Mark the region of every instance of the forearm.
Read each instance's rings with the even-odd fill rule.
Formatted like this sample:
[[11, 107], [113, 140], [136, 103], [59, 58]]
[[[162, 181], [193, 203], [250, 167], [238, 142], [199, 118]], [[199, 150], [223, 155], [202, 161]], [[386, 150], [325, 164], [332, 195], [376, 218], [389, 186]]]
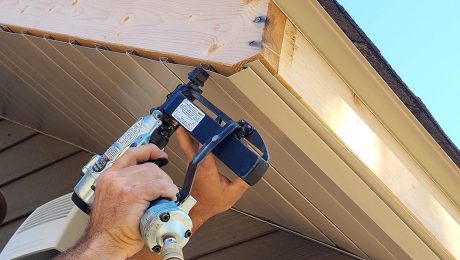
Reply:
[[125, 251], [120, 248], [114, 248], [112, 243], [110, 242], [110, 238], [99, 235], [93, 235], [87, 234], [75, 246], [69, 249], [65, 252], [53, 259], [60, 260], [72, 260], [76, 259], [81, 260], [101, 258], [102, 255], [104, 259], [126, 259], [127, 256]]

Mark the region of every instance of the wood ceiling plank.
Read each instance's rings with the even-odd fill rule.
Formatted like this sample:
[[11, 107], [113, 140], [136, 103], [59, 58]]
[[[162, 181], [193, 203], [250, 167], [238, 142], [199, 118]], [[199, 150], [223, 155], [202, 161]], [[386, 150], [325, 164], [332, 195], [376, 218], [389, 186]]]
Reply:
[[[47, 40], [35, 37], [29, 37], [29, 41], [52, 61], [58, 68], [76, 83], [75, 86], [67, 90], [69, 95], [74, 96], [83, 95], [85, 103], [79, 103], [77, 104], [87, 109], [90, 115], [94, 113], [94, 111], [98, 111], [99, 117], [94, 116], [95, 120], [106, 126], [111, 133], [113, 137], [121, 135], [124, 128], [129, 126], [114, 112], [118, 110], [112, 106], [107, 106], [104, 102], [110, 102], [112, 99], [105, 95], [101, 95], [98, 88], [91, 84], [92, 82], [87, 80], [85, 75], [78, 72], [72, 64], [68, 62], [66, 58], [50, 45]], [[66, 78], [62, 80], [58, 82], [65, 82]], [[103, 118], [108, 121], [102, 121]], [[106, 124], [110, 121], [110, 125]], [[103, 100], [100, 99], [101, 96]]]
[[184, 83], [176, 77], [162, 62], [154, 62], [150, 59], [142, 57], [135, 55], [127, 55], [132, 59], [147, 72], [151, 75], [163, 86], [170, 92], [178, 85]]
[[[77, 66], [79, 70], [83, 73], [101, 89], [101, 91], [112, 97], [122, 108], [126, 110], [128, 115], [121, 116], [128, 124], [132, 124], [136, 118], [134, 115], [139, 113], [140, 109], [137, 102], [123, 88], [112, 79], [112, 75], [108, 75], [96, 64], [91, 59], [91, 58], [82, 54], [87, 49], [66, 42], [54, 41], [47, 41], [50, 44]], [[77, 50], [78, 47], [81, 51]]]
[[1, 120], [0, 123], [0, 151], [4, 150], [4, 149], [9, 147], [35, 134], [35, 132], [27, 128], [11, 122], [7, 120]]
[[162, 85], [150, 74], [137, 64], [134, 60], [127, 57], [127, 54], [103, 50], [97, 50], [105, 57], [115, 66], [128, 78], [132, 80], [136, 84], [137, 88], [137, 92], [144, 94], [148, 98], [150, 102], [148, 104], [151, 106], [146, 111], [147, 114], [151, 107], [156, 107], [162, 104], [166, 98], [166, 94], [168, 93]]
[[78, 151], [80, 149], [68, 144], [43, 135], [37, 135], [7, 150], [0, 153], [0, 165], [2, 165], [2, 169], [0, 172], [0, 185], [3, 185], [8, 182], [49, 164], [55, 161], [65, 157]]

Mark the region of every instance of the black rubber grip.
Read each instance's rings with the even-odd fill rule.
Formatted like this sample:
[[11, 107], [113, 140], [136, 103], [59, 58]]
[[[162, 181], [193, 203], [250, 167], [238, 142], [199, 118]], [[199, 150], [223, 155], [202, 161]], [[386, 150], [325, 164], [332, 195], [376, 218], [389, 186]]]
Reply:
[[88, 208], [87, 204], [82, 200], [81, 199], [77, 194], [73, 193], [72, 196], [72, 200], [74, 203], [74, 204], [78, 206], [78, 208], [88, 215], [90, 214], [90, 208]]
[[146, 162], [154, 163], [159, 167], [161, 168], [162, 167], [168, 164], [169, 160], [166, 158], [160, 158], [156, 159], [147, 161]]

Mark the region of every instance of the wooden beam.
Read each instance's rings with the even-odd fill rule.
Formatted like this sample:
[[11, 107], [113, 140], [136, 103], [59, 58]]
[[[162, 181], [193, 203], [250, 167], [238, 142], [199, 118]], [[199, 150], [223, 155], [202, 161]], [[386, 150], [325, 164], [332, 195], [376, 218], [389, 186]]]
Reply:
[[67, 41], [75, 40], [86, 46], [102, 45], [116, 51], [134, 50], [146, 57], [157, 58], [163, 56], [167, 57], [178, 63], [197, 65], [204, 62], [209, 63], [223, 71], [232, 72], [232, 67], [260, 52], [260, 45], [265, 24], [253, 22], [259, 16], [267, 16], [268, 0], [225, 0], [221, 1], [205, 0], [179, 1], [154, 1], [104, 0], [100, 1], [82, 0], [63, 1], [51, 0], [37, 2], [32, 0], [20, 1], [10, 1], [6, 0], [0, 2], [0, 24], [5, 25], [15, 32], [26, 32], [40, 36], [48, 36], [58, 40]]

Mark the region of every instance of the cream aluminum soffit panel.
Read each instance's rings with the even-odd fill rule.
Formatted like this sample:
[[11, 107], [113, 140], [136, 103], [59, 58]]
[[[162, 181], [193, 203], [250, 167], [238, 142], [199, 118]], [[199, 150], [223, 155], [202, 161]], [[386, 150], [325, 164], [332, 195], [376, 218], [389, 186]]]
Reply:
[[[113, 75], [117, 73], [122, 76], [120, 79], [126, 84], [131, 84], [125, 87], [131, 89], [129, 94], [142, 93], [145, 97], [145, 89], [142, 89], [138, 84], [142, 85], [146, 84], [155, 85], [155, 80], [148, 81], [149, 76], [137, 74], [133, 76], [121, 70], [120, 68], [129, 68], [126, 66], [136, 66], [140, 68], [140, 65], [135, 65], [132, 61], [140, 58], [127, 56], [124, 54], [114, 53], [81, 47], [77, 47], [68, 44], [60, 46], [59, 54], [66, 55], [65, 48], [72, 50], [79, 49], [81, 56], [85, 57], [84, 61], [90, 60], [96, 67], [103, 67], [107, 75]], [[298, 213], [293, 215], [289, 213], [289, 218], [284, 217], [285, 213], [281, 212], [272, 205], [274, 201], [280, 201], [277, 203], [283, 206], [280, 210], [292, 211], [292, 207], [285, 206], [287, 201], [280, 196], [273, 196], [276, 192], [267, 185], [260, 187], [263, 195], [259, 195], [260, 192], [252, 191], [245, 198], [241, 203], [251, 210], [256, 205], [262, 210], [260, 215], [277, 220], [281, 223], [286, 222], [292, 222], [302, 226], [306, 230], [312, 233], [309, 235], [319, 238], [323, 240], [328, 241], [320, 232], [310, 225], [305, 225], [309, 221]], [[65, 68], [72, 69], [72, 67], [59, 61], [60, 65], [53, 63], [46, 63], [51, 66], [57, 66], [61, 69], [61, 73], [66, 73], [73, 76], [75, 81], [80, 84], [73, 85], [83, 87], [81, 77], [88, 79], [86, 74], [67, 71]], [[37, 48], [38, 45], [45, 55], [41, 59], [48, 59], [48, 55], [47, 51], [59, 56], [55, 51], [59, 48], [54, 48], [58, 43], [54, 41], [48, 41], [53, 48], [49, 48], [47, 45], [43, 45], [41, 41], [45, 42], [45, 39], [33, 38], [38, 40], [30, 47]], [[163, 93], [158, 92], [150, 95], [146, 102], [152, 102], [149, 104], [145, 104], [146, 110], [155, 103], [162, 102], [167, 91]], [[176, 164], [180, 164], [181, 160], [175, 155], [173, 151], [168, 150]], [[173, 170], [176, 182], [180, 181], [177, 169], [181, 168], [180, 165]], [[178, 146], [174, 144], [174, 140], [171, 140], [171, 146], [172, 150], [177, 150]], [[272, 196], [270, 202], [263, 198]], [[83, 109], [88, 109], [82, 104], [76, 102], [77, 105], [82, 105]], [[168, 86], [170, 91], [176, 84]], [[153, 89], [160, 89], [159, 84]], [[126, 61], [119, 57], [126, 57]], [[60, 80], [53, 83], [59, 84]], [[156, 98], [156, 100], [151, 101], [152, 98]], [[57, 78], [62, 79], [61, 75]], [[110, 112], [105, 115], [109, 116]], [[73, 63], [78, 61], [70, 61]], [[147, 70], [139, 70], [146, 72]], [[86, 55], [81, 53], [86, 52]], [[161, 97], [161, 102], [158, 98]], [[268, 211], [266, 209], [273, 209]]]
[[[117, 92], [115, 88], [106, 82], [95, 82], [87, 73], [94, 75], [94, 74], [100, 72], [98, 69], [87, 64], [85, 67], [75, 65], [72, 61], [73, 60], [83, 59], [77, 52], [67, 51], [64, 55], [60, 50], [60, 45], [69, 45], [68, 43], [50, 40], [45, 41], [37, 41], [36, 44], [48, 54], [48, 56], [74, 78], [79, 79], [80, 84], [86, 88], [94, 97], [98, 99], [124, 123], [130, 125], [132, 122], [132, 113], [124, 109], [124, 107], [113, 98], [111, 96], [113, 92]], [[100, 78], [99, 74], [96, 78]]]
[[[81, 55], [87, 60], [91, 60], [91, 63], [96, 67], [101, 68], [104, 74], [111, 75], [117, 75], [117, 81], [123, 82], [126, 89], [130, 89], [129, 94], [135, 96], [137, 95], [142, 98], [140, 103], [144, 106], [146, 111], [148, 111], [150, 107], [157, 105], [164, 100], [164, 97], [169, 91], [161, 91], [162, 87], [158, 84], [159, 80], [146, 73], [148, 69], [142, 70], [140, 66], [133, 63], [133, 59], [141, 59], [134, 56], [131, 58], [124, 54], [69, 45], [62, 45], [60, 50], [63, 54], [67, 53], [66, 49], [72, 48], [80, 52]], [[173, 154], [178, 158], [180, 158], [172, 152], [179, 149], [177, 144], [174, 139], [173, 139], [168, 147], [168, 153]], [[133, 66], [139, 69], [132, 76], [121, 68], [124, 68], [132, 71]], [[175, 181], [180, 183], [180, 177], [176, 171], [173, 175]], [[146, 95], [146, 87], [147, 85], [156, 87], [147, 90], [152, 93]], [[177, 85], [177, 78], [173, 85], [169, 84], [168, 88], [171, 90], [173, 88]], [[257, 203], [265, 208], [270, 207], [270, 204], [266, 203]], [[257, 200], [252, 199], [251, 201], [245, 204], [253, 206]], [[57, 45], [59, 42], [50, 41], [51, 45]], [[248, 199], [244, 199], [242, 203], [243, 203]], [[77, 61], [72, 61], [74, 62], [78, 64]], [[162, 80], [164, 83], [165, 79]]]
[[[246, 205], [246, 208], [253, 209], [252, 212], [256, 209], [264, 209], [261, 215], [270, 217], [277, 220], [280, 223], [286, 224], [286, 222], [295, 223], [298, 227], [302, 226], [307, 232], [307, 234], [315, 238], [328, 242], [331, 242], [313, 226], [308, 225], [309, 221], [299, 213], [295, 214], [288, 219], [284, 218], [284, 211], [292, 211], [293, 209], [285, 199], [280, 196], [273, 196], [276, 192], [275, 190], [265, 183], [258, 185], [257, 192], [251, 190], [248, 192], [250, 197], [257, 197], [256, 199], [252, 198], [250, 203], [241, 202], [239, 205]], [[179, 74], [183, 75], [190, 71], [193, 68], [177, 65], [166, 65], [176, 72], [180, 68], [182, 72]], [[207, 95], [215, 95], [213, 96], [222, 95], [217, 92], [220, 89], [214, 88], [207, 83], [206, 90]], [[225, 167], [221, 167], [228, 176], [234, 177], [232, 173], [228, 171]], [[278, 201], [279, 208], [273, 207], [273, 202]], [[273, 200], [268, 202], [265, 198], [271, 196]], [[142, 60], [143, 58], [132, 56], [133, 59]], [[232, 104], [226, 108], [236, 107], [236, 104]], [[169, 146], [178, 148], [173, 142]], [[167, 90], [171, 91], [176, 87], [174, 86]], [[215, 103], [221, 108], [221, 102]], [[271, 209], [268, 215], [265, 209]], [[274, 169], [268, 170], [273, 174]]]
[[[256, 208], [263, 209], [271, 209], [271, 213], [267, 215], [272, 218], [281, 221], [287, 221], [282, 218], [283, 214], [264, 199], [264, 196], [260, 196], [257, 192], [253, 191], [249, 191], [247, 195], [239, 202], [239, 205], [243, 205], [245, 207], [254, 209], [256, 204]], [[137, 63], [137, 66], [147, 72], [158, 75], [158, 70], [162, 69], [157, 67], [161, 64], [164, 70], [167, 67], [160, 63], [150, 60], [143, 58], [135, 56], [128, 56]], [[159, 81], [166, 82], [164, 85], [167, 89], [168, 92], [172, 91], [177, 85], [177, 78], [171, 79], [171, 77], [168, 77], [168, 73], [160, 73], [160, 76], [155, 77]], [[167, 146], [176, 151], [180, 149], [174, 137]], [[286, 201], [282, 201], [283, 209], [287, 210], [291, 210], [291, 208], [285, 206]], [[230, 176], [235, 177], [228, 170], [224, 168], [224, 171]], [[309, 220], [302, 219], [301, 221], [297, 220], [295, 221], [296, 223], [308, 221]], [[187, 67], [187, 72], [191, 70], [191, 67]], [[318, 234], [316, 231], [311, 233], [312, 234]], [[127, 62], [121, 59], [118, 61]], [[126, 64], [124, 65], [119, 64], [119, 66], [126, 66]], [[275, 200], [278, 200], [278, 197], [275, 197]], [[266, 189], [260, 188], [264, 191]], [[319, 234], [318, 236], [322, 238]]]
[[[130, 56], [132, 60], [126, 58], [127, 56], [123, 54], [110, 52], [106, 51], [100, 51], [104, 56], [111, 60], [112, 64], [118, 68], [124, 68], [133, 72], [133, 74], [127, 73], [123, 70], [127, 77], [132, 77], [132, 81], [137, 83], [139, 85], [156, 85], [152, 81], [152, 77], [145, 73], [148, 70], [142, 70], [142, 67], [137, 66], [132, 62], [135, 60], [146, 60], [139, 57], [134, 56]], [[263, 208], [269, 208], [272, 206], [268, 203], [263, 203], [259, 202], [262, 201], [264, 196], [260, 196], [257, 200], [251, 199], [252, 202], [247, 202], [246, 204], [251, 206], [247, 207], [252, 209], [254, 204], [263, 205], [262, 209]], [[161, 93], [152, 93], [152, 97], [164, 97], [164, 95], [175, 88], [178, 84], [168, 84], [168, 91]], [[173, 139], [168, 146], [172, 150], [177, 151], [179, 148], [175, 140]], [[315, 232], [308, 232], [312, 235], [319, 238], [324, 239], [324, 236], [320, 235], [317, 231]], [[309, 221], [303, 218], [302, 221], [297, 221], [297, 223], [302, 222]], [[157, 91], [160, 86], [158, 88], [147, 90], [150, 91]], [[279, 204], [284, 206], [286, 202], [282, 201], [284, 202]], [[252, 197], [258, 196], [256, 192]], [[133, 67], [138, 69], [133, 71]], [[246, 198], [251, 198], [251, 196], [246, 196]], [[244, 205], [245, 200], [241, 201]], [[290, 208], [285, 208], [286, 210], [290, 210]], [[276, 209], [273, 209], [273, 212], [276, 212]], [[278, 214], [278, 216], [282, 216], [282, 214]], [[187, 68], [188, 71], [192, 68]], [[131, 75], [136, 75], [134, 77]], [[318, 234], [316, 236], [313, 234]]]
[[[40, 131], [63, 138], [92, 150], [97, 149], [100, 145], [99, 141], [93, 138], [94, 136], [89, 134], [75, 122], [73, 117], [64, 110], [61, 109], [60, 104], [54, 101], [50, 103], [50, 96], [42, 93], [38, 89], [43, 88], [33, 77], [29, 70], [32, 68], [7, 47], [3, 46], [3, 39], [0, 42], [0, 56], [1, 60], [0, 62], [6, 71], [2, 72], [2, 80], [5, 82], [3, 86], [3, 97], [8, 97], [11, 99], [3, 101], [2, 106], [3, 110], [2, 115], [13, 121], [21, 123]], [[0, 32], [0, 37], [7, 37], [6, 33]], [[4, 91], [9, 89], [9, 93]]]
[[314, 45], [319, 52], [366, 104], [370, 109], [389, 130], [396, 140], [401, 143], [434, 180], [438, 183], [456, 204], [460, 208], [460, 170], [452, 161], [426, 130], [410, 112], [397, 96], [372, 67], [369, 63], [317, 1], [299, 0], [275, 0], [278, 6]]
[[[271, 184], [266, 181], [268, 176], [279, 176], [279, 175], [274, 168], [270, 168], [266, 175], [267, 176], [257, 187], [256, 191], [261, 195], [259, 200], [266, 200], [271, 212], [268, 216], [266, 210], [263, 211], [257, 216], [268, 217], [276, 211], [279, 216], [288, 215], [284, 213], [294, 211], [289, 218], [284, 217], [284, 218], [273, 219], [279, 224], [288, 225], [293, 229], [299, 231], [304, 230], [303, 233], [320, 240], [331, 243], [327, 237], [322, 234], [315, 226], [311, 225], [309, 219], [305, 217], [293, 207], [290, 201], [278, 194], [278, 196], [273, 196], [279, 192], [273, 188]], [[213, 73], [213, 77], [206, 83], [204, 94], [208, 98], [221, 109], [227, 112], [234, 118], [243, 118], [247, 119], [251, 117], [229, 96], [223, 91], [224, 88], [215, 83], [214, 81], [218, 75]], [[187, 66], [171, 65], [166, 65], [185, 80], [186, 75], [192, 68]], [[228, 176], [233, 176], [233, 174], [226, 169], [223, 171], [227, 171]], [[244, 207], [250, 209], [255, 205], [248, 205], [251, 207]], [[239, 204], [240, 208], [245, 206]], [[223, 78], [228, 82], [229, 79]], [[252, 119], [251, 123], [256, 121]], [[251, 212], [255, 214], [254, 209]], [[277, 150], [275, 147], [273, 150]], [[260, 206], [256, 208], [261, 208]]]
[[[46, 94], [53, 98], [53, 102], [61, 105], [61, 109], [69, 111], [70, 114], [77, 115], [80, 124], [86, 124], [84, 129], [104, 143], [108, 143], [112, 135], [108, 130], [101, 126], [101, 122], [96, 121], [100, 118], [102, 122], [107, 121], [107, 118], [103, 118], [100, 113], [96, 115], [97, 119], [93, 118], [93, 111], [98, 111], [99, 106], [95, 104], [95, 99], [83, 91], [78, 84], [63, 71], [41, 51], [31, 44], [20, 34], [2, 34], [2, 41], [5, 48], [11, 48], [20, 60], [22, 60], [25, 67], [30, 69], [28, 72], [34, 75], [34, 80], [40, 80], [41, 90], [41, 94]], [[107, 128], [115, 130], [108, 125]]]
[[[302, 159], [297, 159], [299, 163], [292, 162], [290, 156], [278, 158], [272, 157], [272, 165], [274, 165], [276, 160], [282, 161], [286, 159], [286, 163], [279, 169], [275, 166], [278, 171], [282, 171], [283, 177], [290, 176], [290, 183], [303, 184], [296, 188], [308, 196], [308, 199], [312, 199], [322, 210], [327, 211], [328, 217], [334, 217], [333, 221], [341, 227], [347, 235], [352, 234], [358, 245], [365, 248], [366, 253], [370, 252], [372, 257], [385, 256], [385, 258], [396, 258], [380, 244], [379, 239], [376, 238], [363, 227], [360, 222], [351, 216], [343, 206], [309, 175], [321, 175], [320, 170], [302, 153], [297, 152], [297, 155], [302, 157]], [[241, 98], [236, 99], [233, 93], [225, 98], [219, 95], [214, 98], [210, 97], [213, 102], [221, 106], [226, 107], [221, 103], [228, 100], [239, 100], [235, 101], [234, 108], [230, 107], [227, 111], [232, 117], [239, 118], [238, 114], [234, 115], [235, 111], [240, 107], [241, 102]], [[252, 123], [264, 134], [264, 129], [268, 129], [271, 135], [278, 125], [265, 120], [263, 124], [258, 123], [262, 115], [253, 121], [249, 120]], [[215, 77], [215, 80], [220, 80], [223, 87], [227, 92], [235, 88], [225, 77]], [[402, 252], [394, 242], [390, 241], [386, 244], [401, 257], [398, 258], [407, 258], [408, 256]], [[271, 181], [270, 184], [276, 187], [277, 192], [288, 193], [292, 192], [288, 190], [279, 190], [279, 183], [284, 183], [287, 181], [279, 178], [275, 181]], [[272, 137], [264, 135], [267, 140], [271, 139], [289, 141], [288, 137], [278, 130], [278, 136]], [[180, 66], [183, 70], [178, 74], [184, 79], [189, 69], [185, 66]], [[337, 241], [340, 246], [346, 248], [351, 251], [349, 246], [346, 246], [349, 240], [345, 238], [343, 242]], [[290, 203], [297, 200], [306, 201], [301, 194], [296, 198], [290, 199]], [[254, 118], [252, 114], [245, 112], [242, 116], [247, 119]], [[257, 78], [246, 78], [246, 82], [257, 82]], [[241, 83], [240, 87], [250, 88], [253, 86]], [[294, 150], [289, 150], [284, 153], [285, 155], [294, 154]], [[285, 150], [279, 146], [270, 150], [278, 151], [278, 149]], [[304, 168], [295, 168], [300, 162]], [[270, 104], [277, 104], [275, 108], [283, 103], [272, 102]], [[292, 112], [288, 112], [286, 116], [292, 115]], [[304, 129], [294, 125], [294, 128]], [[168, 65], [169, 66], [180, 67], [177, 65]], [[288, 223], [287, 227], [293, 228]], [[209, 88], [205, 94], [209, 94]], [[249, 109], [245, 105], [244, 110]], [[300, 208], [303, 212], [306, 208]], [[283, 167], [288, 167], [288, 169], [283, 169]], [[255, 211], [251, 209], [251, 214]], [[307, 174], [306, 169], [310, 170]], [[293, 193], [297, 193], [294, 189]], [[382, 237], [386, 237], [384, 233]], [[282, 152], [277, 154], [284, 154]]]
[[[396, 258], [405, 258], [410, 257], [415, 258], [426, 257], [437, 258], [433, 253], [400, 219], [345, 163], [315, 134], [304, 124], [297, 123], [301, 119], [286, 112], [283, 105], [272, 106], [276, 99], [280, 99], [275, 93], [263, 92], [261, 88], [256, 88], [256, 83], [259, 78], [251, 79], [252, 87], [243, 88], [241, 84], [236, 84], [244, 94], [238, 99], [242, 104], [245, 97], [250, 98], [252, 102], [258, 106], [259, 111], [263, 111], [273, 120], [279, 120], [277, 125], [282, 128], [282, 132], [304, 153], [320, 167], [326, 176], [315, 175], [315, 179], [334, 193], [335, 197], [361, 224], [373, 234], [394, 254], [402, 254]], [[345, 232], [354, 240], [359, 239], [361, 233]], [[248, 108], [251, 113], [263, 119], [263, 114], [259, 114]], [[234, 83], [241, 72], [230, 77]], [[237, 81], [242, 82], [249, 80], [241, 76]], [[327, 214], [331, 219], [336, 214], [332, 213]], [[296, 149], [292, 149], [290, 154], [296, 154]], [[291, 183], [299, 185], [300, 181], [292, 181]], [[382, 257], [381, 253], [370, 257]], [[231, 96], [236, 97], [235, 92]]]
[[[113, 54], [113, 56], [118, 56], [116, 55], [125, 56], [124, 54], [123, 54]], [[118, 66], [118, 67], [122, 67], [119, 63]], [[116, 64], [112, 63], [114, 67]], [[136, 80], [131, 80], [131, 82], [133, 82]], [[269, 192], [269, 194], [272, 193], [274, 192]], [[145, 82], [146, 85], [148, 82]], [[137, 84], [141, 84], [143, 83], [139, 83]], [[277, 200], [273, 200], [271, 201], [275, 201]], [[135, 90], [135, 89], [136, 88], [132, 89]], [[256, 202], [258, 202], [257, 199]], [[92, 58], [94, 57], [89, 57]], [[139, 86], [134, 86], [137, 87]], [[259, 203], [260, 205], [260, 200]], [[71, 45], [70, 47], [72, 47]]]

